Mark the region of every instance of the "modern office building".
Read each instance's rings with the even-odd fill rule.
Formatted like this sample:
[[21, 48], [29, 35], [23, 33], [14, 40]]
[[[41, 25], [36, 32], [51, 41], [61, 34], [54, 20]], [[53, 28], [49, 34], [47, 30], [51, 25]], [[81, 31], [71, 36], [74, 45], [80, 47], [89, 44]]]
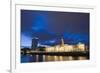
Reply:
[[38, 43], [39, 39], [38, 38], [34, 38], [33, 37], [32, 42], [31, 48], [35, 50], [38, 46]]

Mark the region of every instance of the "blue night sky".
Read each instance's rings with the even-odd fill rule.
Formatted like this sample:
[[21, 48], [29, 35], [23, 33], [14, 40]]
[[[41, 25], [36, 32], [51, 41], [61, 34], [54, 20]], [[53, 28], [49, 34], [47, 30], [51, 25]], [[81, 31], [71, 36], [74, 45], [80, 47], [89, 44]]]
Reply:
[[89, 13], [85, 13], [71, 12], [64, 12], [48, 11], [44, 11], [28, 10], [21, 10], [21, 46], [29, 46], [30, 48], [31, 44], [31, 41], [33, 37], [35, 37], [39, 38], [39, 44], [49, 45], [52, 44], [58, 44], [60, 43], [60, 39], [63, 38], [64, 38], [65, 43], [70, 44], [77, 44], [79, 42], [85, 43], [85, 44], [89, 45]]

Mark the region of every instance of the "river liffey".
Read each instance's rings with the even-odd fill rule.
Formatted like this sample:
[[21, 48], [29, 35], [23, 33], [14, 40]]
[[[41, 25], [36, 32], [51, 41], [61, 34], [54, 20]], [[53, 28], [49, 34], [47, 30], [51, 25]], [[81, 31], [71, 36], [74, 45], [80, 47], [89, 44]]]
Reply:
[[79, 60], [88, 60], [88, 57], [86, 56], [75, 56], [77, 57], [69, 56], [56, 56], [42, 55], [22, 55], [21, 58], [21, 63], [25, 63], [36, 62], [45, 62], [58, 61], [66, 61]]

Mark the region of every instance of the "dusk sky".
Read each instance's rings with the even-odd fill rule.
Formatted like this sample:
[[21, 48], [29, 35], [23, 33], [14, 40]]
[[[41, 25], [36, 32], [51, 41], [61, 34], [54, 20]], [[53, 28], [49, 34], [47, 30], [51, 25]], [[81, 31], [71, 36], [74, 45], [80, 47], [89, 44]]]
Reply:
[[48, 11], [44, 11], [28, 10], [21, 10], [21, 46], [31, 46], [31, 42], [32, 38], [36, 37], [39, 38], [39, 43], [42, 44], [47, 44], [45, 45], [52, 44], [57, 44], [59, 43], [61, 38], [64, 38], [65, 43], [68, 44], [77, 44], [79, 42], [86, 43], [84, 44], [89, 44], [89, 13], [85, 13], [71, 12], [62, 12]]

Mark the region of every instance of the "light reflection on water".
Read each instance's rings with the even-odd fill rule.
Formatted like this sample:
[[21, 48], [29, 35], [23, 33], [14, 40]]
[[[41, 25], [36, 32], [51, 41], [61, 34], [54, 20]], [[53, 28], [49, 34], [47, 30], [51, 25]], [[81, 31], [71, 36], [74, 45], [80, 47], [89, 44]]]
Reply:
[[24, 56], [26, 55], [22, 55], [21, 58], [21, 63], [35, 62], [43, 62], [56, 61], [65, 61], [78, 60], [86, 60], [87, 58], [88, 57], [77, 56], [79, 57], [66, 56], [51, 56], [47, 55], [49, 56], [45, 55], [40, 56], [42, 55], [33, 55], [35, 56], [29, 55]]

